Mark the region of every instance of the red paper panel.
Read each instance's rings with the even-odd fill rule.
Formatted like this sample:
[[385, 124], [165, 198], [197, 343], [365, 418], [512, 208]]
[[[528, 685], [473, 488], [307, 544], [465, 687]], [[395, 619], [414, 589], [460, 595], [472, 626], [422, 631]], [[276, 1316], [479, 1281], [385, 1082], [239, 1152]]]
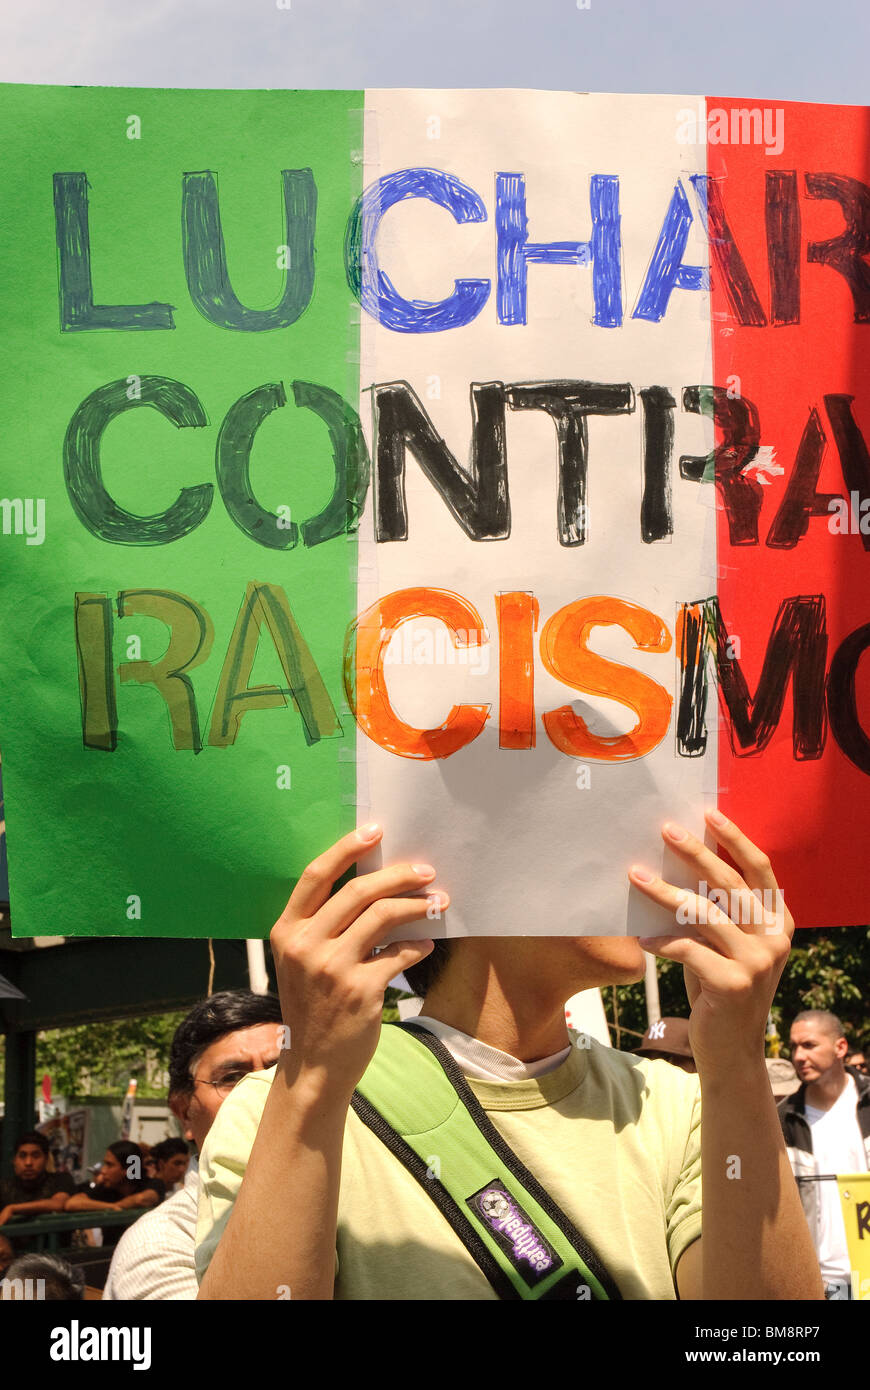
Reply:
[[[781, 111], [782, 150], [776, 154], [774, 140], [709, 145], [708, 173], [719, 180], [729, 227], [767, 320], [762, 326], [738, 322], [726, 277], [711, 256], [714, 378], [718, 387], [738, 376], [741, 395], [757, 407], [762, 445], [774, 447], [776, 463], [786, 471], [764, 487], [756, 544], [732, 545], [726, 510], [717, 512], [720, 607], [729, 632], [740, 639], [738, 657], [751, 696], [756, 696], [764, 657], [781, 602], [791, 596], [824, 595], [828, 704], [823, 747], [819, 756], [796, 757], [793, 742], [795, 680], [790, 678], [781, 717], [767, 745], [748, 756], [734, 754], [730, 719], [725, 718], [719, 734], [720, 805], [770, 856], [798, 926], [857, 925], [870, 921], [870, 884], [867, 872], [870, 841], [870, 741], [861, 730], [870, 731], [870, 655], [858, 657], [851, 720], [848, 697], [832, 695], [831, 664], [845, 639], [870, 623], [870, 555], [860, 534], [832, 534], [829, 515], [810, 517], [804, 534], [791, 549], [770, 545], [770, 530], [792, 477], [799, 445], [814, 410], [825, 439], [817, 492], [849, 496], [826, 397], [854, 397], [833, 407], [849, 412], [870, 447], [870, 269], [865, 255], [853, 257], [859, 304], [843, 272], [816, 259], [812, 246], [841, 236], [847, 224], [843, 206], [832, 196], [812, 197], [812, 190], [830, 192], [836, 183], [816, 177], [830, 174], [856, 182], [846, 185], [867, 228], [853, 237], [859, 247], [870, 245], [870, 113], [864, 108], [708, 98], [708, 129], [717, 110], [727, 110], [731, 135], [733, 108]], [[775, 185], [773, 174], [795, 173], [800, 240], [777, 235], [769, 247], [765, 193]], [[771, 323], [776, 308], [783, 317], [787, 287], [799, 281], [799, 322]], [[870, 466], [857, 438], [854, 461], [857, 471]], [[771, 288], [774, 265], [779, 265], [779, 296]], [[778, 192], [790, 193], [790, 181], [781, 179]], [[772, 114], [766, 130], [775, 132], [777, 117]], [[808, 692], [805, 670], [797, 681]]]

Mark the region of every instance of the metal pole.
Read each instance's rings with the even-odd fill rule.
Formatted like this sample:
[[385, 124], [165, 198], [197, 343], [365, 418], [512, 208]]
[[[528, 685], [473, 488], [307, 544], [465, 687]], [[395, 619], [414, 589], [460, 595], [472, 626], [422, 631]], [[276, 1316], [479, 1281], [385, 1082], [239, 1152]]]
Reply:
[[5, 1084], [4, 1093], [5, 1115], [3, 1127], [2, 1161], [4, 1172], [10, 1168], [14, 1141], [20, 1133], [32, 1129], [37, 1117], [34, 1099], [36, 1083], [36, 1031], [29, 1030], [7, 1031], [5, 1035]]
[[250, 988], [253, 993], [260, 995], [266, 994], [269, 988], [269, 984], [265, 960], [264, 940], [260, 939], [248, 939], [246, 943], [247, 959], [250, 984]]
[[645, 962], [645, 970], [644, 981], [648, 1027], [660, 1020], [661, 1016], [661, 1010], [658, 986], [656, 956], [648, 952], [644, 952]]

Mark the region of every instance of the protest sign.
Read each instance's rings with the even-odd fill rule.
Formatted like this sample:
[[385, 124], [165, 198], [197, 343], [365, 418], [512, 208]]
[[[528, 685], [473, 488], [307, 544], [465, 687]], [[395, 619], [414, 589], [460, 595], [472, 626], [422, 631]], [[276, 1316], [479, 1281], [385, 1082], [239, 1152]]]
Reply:
[[852, 1297], [861, 1300], [870, 1300], [870, 1174], [865, 1172], [840, 1176], [836, 1178], [845, 1228], [848, 1253], [852, 1271]]
[[49, 1141], [55, 1172], [65, 1172], [73, 1174], [77, 1182], [85, 1180], [90, 1122], [90, 1111], [85, 1107], [80, 1107], [61, 1114], [56, 1112], [37, 1125], [38, 1132], [44, 1134]]
[[384, 856], [433, 861], [452, 908], [417, 934], [568, 934], [663, 931], [669, 925], [627, 886], [626, 865], [640, 860], [682, 881], [657, 832], [667, 817], [701, 831], [703, 806], [717, 803], [769, 852], [800, 925], [839, 925], [867, 920], [860, 873], [870, 754], [865, 722], [870, 617], [861, 584], [870, 534], [864, 327], [870, 319], [870, 183], [864, 110], [706, 98], [539, 92], [183, 92], [0, 88], [8, 173], [0, 220], [3, 253], [4, 587], [3, 750], [15, 932], [238, 936], [265, 934], [306, 861], [357, 821], [385, 825]]
[[[266, 932], [300, 867], [355, 820], [353, 765], [338, 762], [339, 746], [354, 751], [354, 723], [331, 715], [341, 699], [341, 641], [354, 601], [355, 542], [333, 510], [307, 544], [296, 524], [330, 511], [345, 402], [355, 405], [359, 386], [342, 249], [348, 214], [362, 182], [350, 153], [361, 137], [361, 93], [181, 92], [3, 87], [0, 94], [7, 188], [0, 211], [3, 266], [2, 415], [6, 430], [3, 496], [30, 505], [34, 527], [44, 504], [44, 533], [3, 534], [3, 770], [15, 864], [10, 889], [16, 933], [237, 936]], [[293, 684], [271, 640], [261, 641], [252, 683], [270, 684], [274, 693], [239, 699], [256, 624], [278, 632], [289, 610], [329, 694], [315, 693], [307, 724], [278, 689]], [[238, 494], [248, 475], [237, 441], [260, 422], [250, 482], [276, 515], [265, 546], [262, 516]], [[167, 669], [185, 668], [148, 685], [148, 662], [159, 664], [174, 633]], [[224, 693], [212, 728], [212, 704], [225, 667]], [[217, 438], [221, 438], [222, 481], [215, 480]]]

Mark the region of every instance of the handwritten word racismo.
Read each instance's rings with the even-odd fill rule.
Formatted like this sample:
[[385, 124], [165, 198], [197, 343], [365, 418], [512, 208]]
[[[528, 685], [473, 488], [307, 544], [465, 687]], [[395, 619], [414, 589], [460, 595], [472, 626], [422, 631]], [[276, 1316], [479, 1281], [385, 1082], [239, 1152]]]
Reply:
[[[789, 684], [793, 691], [792, 738], [794, 758], [803, 761], [821, 758], [829, 730], [841, 750], [860, 770], [870, 775], [870, 743], [857, 717], [856, 684], [860, 660], [870, 644], [870, 623], [850, 634], [830, 654], [824, 595], [795, 595], [782, 601], [771, 630], [755, 692], [751, 691], [715, 597], [678, 605], [672, 630], [657, 613], [613, 596], [591, 595], [563, 605], [539, 627], [539, 602], [533, 593], [518, 591], [494, 595], [497, 636], [491, 638], [480, 613], [462, 594], [420, 586], [386, 594], [352, 621], [345, 636], [343, 668], [347, 704], [362, 731], [377, 745], [399, 757], [427, 761], [450, 757], [478, 737], [493, 715], [493, 704], [482, 686], [480, 702], [452, 706], [440, 726], [421, 730], [402, 720], [392, 704], [385, 668], [393, 639], [405, 623], [423, 618], [443, 623], [452, 642], [498, 648], [498, 747], [507, 752], [535, 748], [539, 720], [549, 741], [566, 756], [615, 763], [642, 758], [662, 742], [674, 721], [675, 752], [682, 757], [701, 757], [707, 749], [706, 711], [713, 675], [735, 756], [760, 754], [781, 722]], [[174, 749], [195, 752], [234, 745], [243, 716], [292, 704], [303, 722], [307, 744], [346, 733], [285, 591], [279, 585], [249, 583], [221, 665], [206, 732], [190, 673], [210, 657], [215, 629], [207, 611], [187, 595], [154, 589], [121, 591], [114, 605], [107, 593], [76, 593], [75, 617], [84, 746], [109, 753], [118, 749], [118, 693], [113, 644], [115, 617], [155, 617], [169, 629], [170, 639], [160, 659], [124, 661], [116, 668], [120, 683], [153, 685], [166, 704]], [[539, 713], [535, 696], [537, 660], [553, 678], [579, 693], [616, 701], [635, 713], [635, 726], [626, 734], [595, 734], [571, 703]], [[593, 628], [615, 624], [630, 635], [637, 650], [663, 657], [662, 675], [673, 688], [673, 645], [678, 651], [677, 694], [639, 670], [606, 659], [589, 648]], [[272, 641], [286, 681], [284, 685], [249, 685], [260, 637]]]

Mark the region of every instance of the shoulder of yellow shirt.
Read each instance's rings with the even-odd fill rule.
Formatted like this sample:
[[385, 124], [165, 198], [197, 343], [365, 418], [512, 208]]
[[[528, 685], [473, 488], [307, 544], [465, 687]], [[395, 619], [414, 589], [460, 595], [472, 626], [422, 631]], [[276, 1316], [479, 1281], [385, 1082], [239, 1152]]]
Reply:
[[[699, 1092], [699, 1080], [696, 1073], [688, 1073], [662, 1059], [651, 1059], [604, 1044], [587, 1034], [569, 1028], [569, 1038], [572, 1046], [587, 1051], [589, 1061], [599, 1073], [610, 1073], [616, 1082], [626, 1082], [638, 1069], [657, 1094], [665, 1090], [672, 1096], [676, 1094], [691, 1105]], [[273, 1066], [265, 1070], [249, 1073], [234, 1089], [228, 1100], [236, 1107], [248, 1109], [252, 1114], [262, 1110], [277, 1067]], [[505, 1080], [504, 1085], [509, 1086], [516, 1083]], [[568, 1058], [559, 1066], [567, 1064]]]

